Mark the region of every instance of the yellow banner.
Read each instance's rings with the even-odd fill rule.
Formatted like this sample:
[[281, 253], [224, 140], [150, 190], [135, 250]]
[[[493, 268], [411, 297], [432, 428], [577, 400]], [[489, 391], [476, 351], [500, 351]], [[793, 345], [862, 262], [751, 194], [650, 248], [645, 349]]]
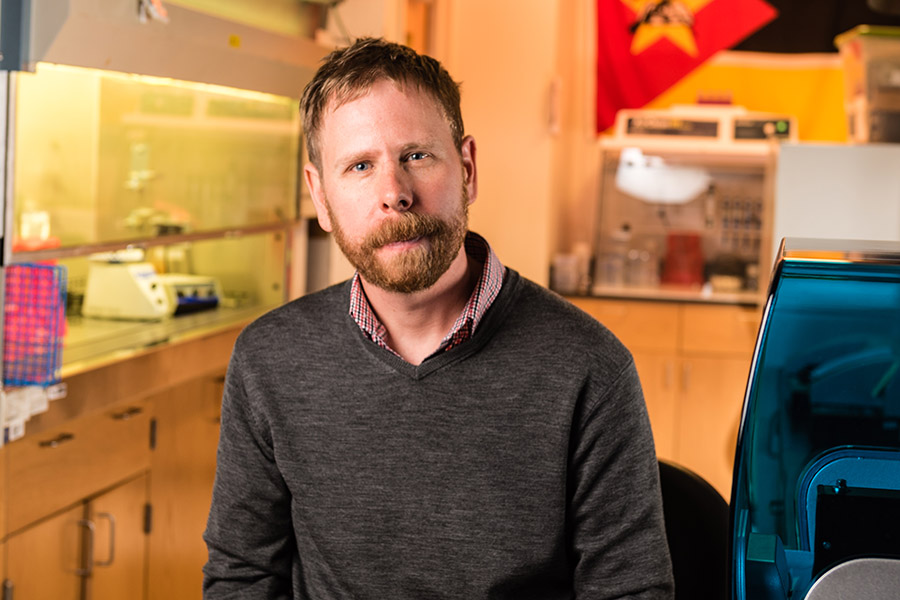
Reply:
[[800, 141], [847, 142], [847, 121], [844, 106], [844, 80], [839, 54], [781, 54], [723, 51], [696, 69], [649, 104], [646, 108], [666, 108], [674, 104], [690, 104], [705, 100], [725, 100], [753, 111], [782, 113], [796, 116], [799, 136]]

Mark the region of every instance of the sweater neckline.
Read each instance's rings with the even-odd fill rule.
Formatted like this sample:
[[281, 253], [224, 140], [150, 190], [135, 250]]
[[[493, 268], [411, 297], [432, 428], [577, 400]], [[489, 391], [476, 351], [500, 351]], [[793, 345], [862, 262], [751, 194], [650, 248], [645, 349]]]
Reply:
[[419, 380], [439, 370], [463, 360], [476, 353], [493, 335], [508, 313], [507, 308], [519, 291], [520, 276], [515, 270], [507, 267], [504, 281], [499, 294], [483, 317], [481, 323], [471, 338], [455, 347], [430, 356], [418, 365], [411, 364], [387, 349], [382, 348], [367, 338], [352, 317], [345, 311], [345, 321], [355, 333], [357, 339], [369, 353], [395, 371], [412, 379]]

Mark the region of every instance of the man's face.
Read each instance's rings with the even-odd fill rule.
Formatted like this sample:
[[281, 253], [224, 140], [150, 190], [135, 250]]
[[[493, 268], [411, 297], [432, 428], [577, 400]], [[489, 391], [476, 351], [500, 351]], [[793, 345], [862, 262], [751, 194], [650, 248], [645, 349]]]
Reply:
[[467, 206], [474, 200], [477, 189], [475, 181], [474, 140], [465, 138], [461, 154], [455, 147], [449, 125], [439, 106], [428, 94], [412, 88], [401, 89], [391, 81], [384, 80], [375, 84], [366, 95], [324, 112], [319, 133], [321, 170], [307, 164], [305, 172], [322, 228], [333, 232], [338, 245], [365, 281], [388, 291], [409, 293], [427, 289], [441, 277], [460, 254], [467, 227]]

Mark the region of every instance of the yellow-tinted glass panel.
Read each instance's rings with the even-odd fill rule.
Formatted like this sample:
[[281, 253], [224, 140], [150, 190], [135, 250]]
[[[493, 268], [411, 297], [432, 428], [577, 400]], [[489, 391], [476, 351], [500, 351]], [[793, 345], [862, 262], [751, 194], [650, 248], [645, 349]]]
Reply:
[[35, 73], [17, 73], [15, 89], [14, 160], [14, 250], [96, 244], [171, 234], [208, 231], [273, 223], [296, 217], [300, 124], [296, 102], [289, 98], [208, 85], [86, 69], [40, 64]]

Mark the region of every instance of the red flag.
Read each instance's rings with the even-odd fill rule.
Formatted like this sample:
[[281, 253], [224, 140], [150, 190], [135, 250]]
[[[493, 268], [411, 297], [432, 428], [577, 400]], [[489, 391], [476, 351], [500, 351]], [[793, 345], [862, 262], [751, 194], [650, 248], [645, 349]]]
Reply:
[[733, 46], [776, 17], [777, 11], [764, 0], [597, 0], [598, 38], [597, 69], [597, 129], [599, 133], [614, 124], [616, 112], [623, 108], [640, 108], [652, 100], [719, 51]]

